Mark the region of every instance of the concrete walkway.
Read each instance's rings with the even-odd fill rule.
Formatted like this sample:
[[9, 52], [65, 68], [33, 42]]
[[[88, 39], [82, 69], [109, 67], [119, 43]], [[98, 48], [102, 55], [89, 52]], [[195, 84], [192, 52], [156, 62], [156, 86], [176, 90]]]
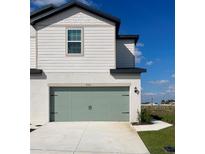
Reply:
[[99, 153], [104, 154], [150, 154], [149, 152], [135, 130], [130, 127], [129, 123], [121, 122], [59, 122], [55, 123], [49, 123], [39, 128], [31, 133], [31, 154], [95, 154]]
[[159, 120], [155, 120], [151, 122], [154, 124], [146, 125], [138, 125], [132, 126], [135, 130], [139, 132], [142, 131], [157, 131], [162, 129], [167, 128], [173, 125]]

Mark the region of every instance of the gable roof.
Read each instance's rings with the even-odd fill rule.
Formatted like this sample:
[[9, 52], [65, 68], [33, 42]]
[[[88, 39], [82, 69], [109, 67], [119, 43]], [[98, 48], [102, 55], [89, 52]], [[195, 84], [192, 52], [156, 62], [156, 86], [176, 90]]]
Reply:
[[[43, 9], [43, 7], [39, 12], [38, 10], [31, 14], [30, 19], [30, 24], [33, 25], [40, 21], [41, 21], [64, 11], [71, 8], [76, 7], [83, 9], [89, 12], [106, 19], [115, 23], [116, 23], [116, 25], [117, 33], [118, 33], [120, 25], [120, 19], [111, 15], [108, 14], [96, 9], [91, 7], [87, 5], [77, 1], [72, 1], [74, 2], [67, 3], [59, 7], [53, 9], [52, 6], [48, 6], [48, 7]], [[37, 14], [39, 15], [34, 15]]]

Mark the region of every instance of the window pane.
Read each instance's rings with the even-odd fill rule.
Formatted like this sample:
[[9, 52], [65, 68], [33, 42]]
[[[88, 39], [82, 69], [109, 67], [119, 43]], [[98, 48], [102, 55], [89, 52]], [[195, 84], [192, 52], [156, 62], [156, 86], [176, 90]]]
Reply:
[[68, 40], [72, 40], [73, 32], [74, 31], [68, 30]]
[[81, 41], [81, 30], [68, 30], [68, 41]]
[[80, 42], [81, 38], [81, 30], [76, 30], [76, 40], [79, 40]]
[[68, 53], [81, 53], [81, 42], [68, 42]]

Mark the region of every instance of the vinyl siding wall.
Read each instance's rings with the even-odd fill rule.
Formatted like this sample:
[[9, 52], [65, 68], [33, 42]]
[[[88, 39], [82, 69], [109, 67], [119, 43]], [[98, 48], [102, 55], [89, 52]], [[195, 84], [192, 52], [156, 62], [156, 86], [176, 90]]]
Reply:
[[131, 67], [135, 67], [135, 45], [134, 40], [117, 40], [117, 68], [124, 68]]
[[36, 68], [36, 33], [35, 29], [31, 26], [30, 27], [30, 67], [32, 68]]
[[[115, 68], [116, 62], [116, 55], [115, 43], [116, 45], [115, 36], [115, 25], [106, 20], [99, 17], [93, 15], [83, 10], [77, 8], [73, 8], [60, 14], [57, 16], [45, 20], [37, 25], [35, 26], [38, 30], [38, 68], [42, 69], [46, 72], [109, 72], [110, 68]], [[83, 30], [83, 55], [76, 56], [66, 55], [66, 29], [69, 27], [81, 27]], [[57, 21], [62, 18], [64, 20]]]

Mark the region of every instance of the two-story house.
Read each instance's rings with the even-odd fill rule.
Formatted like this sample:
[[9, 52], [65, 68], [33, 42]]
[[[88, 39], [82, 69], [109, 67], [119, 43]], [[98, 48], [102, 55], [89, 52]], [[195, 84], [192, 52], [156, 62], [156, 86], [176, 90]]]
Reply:
[[144, 69], [135, 67], [135, 46], [139, 37], [138, 35], [119, 35], [120, 20], [117, 18], [78, 2], [73, 2], [57, 7], [50, 5], [31, 13], [30, 20], [31, 34], [30, 41], [31, 45], [30, 62], [31, 67], [30, 71], [31, 87], [31, 124], [42, 124], [54, 121], [122, 121], [137, 122], [141, 104], [141, 93], [140, 74], [147, 71]]

